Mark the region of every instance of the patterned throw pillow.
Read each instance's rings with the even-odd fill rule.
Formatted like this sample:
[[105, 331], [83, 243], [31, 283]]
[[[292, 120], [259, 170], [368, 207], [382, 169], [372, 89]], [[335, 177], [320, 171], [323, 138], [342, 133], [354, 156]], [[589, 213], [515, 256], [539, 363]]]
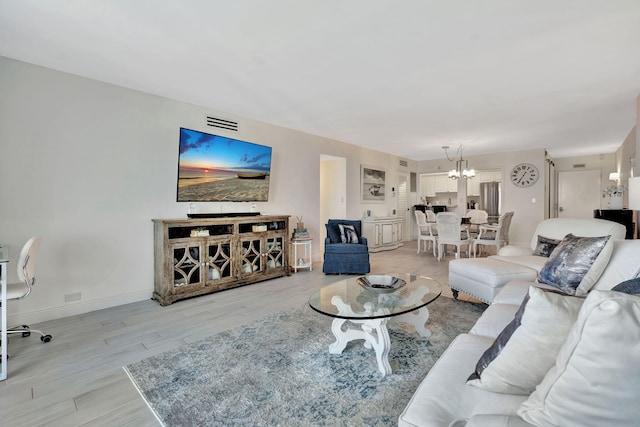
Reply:
[[359, 244], [359, 238], [355, 230], [355, 227], [351, 225], [339, 224], [340, 234], [342, 244], [343, 243], [348, 243]]
[[536, 256], [549, 257], [553, 251], [562, 240], [553, 239], [538, 235], [538, 242], [536, 247], [533, 253]]
[[570, 295], [585, 295], [591, 289], [602, 273], [610, 258], [613, 250], [611, 236], [593, 237], [579, 237], [569, 233], [550, 255], [548, 260], [540, 271], [538, 277], [538, 282], [553, 286]]

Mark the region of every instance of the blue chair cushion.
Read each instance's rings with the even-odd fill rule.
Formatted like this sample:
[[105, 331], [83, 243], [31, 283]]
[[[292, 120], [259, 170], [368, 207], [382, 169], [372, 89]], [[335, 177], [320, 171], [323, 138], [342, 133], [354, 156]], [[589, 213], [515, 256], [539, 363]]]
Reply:
[[334, 243], [325, 245], [325, 253], [331, 253], [354, 254], [360, 254], [364, 253], [368, 254], [368, 246], [364, 244]]

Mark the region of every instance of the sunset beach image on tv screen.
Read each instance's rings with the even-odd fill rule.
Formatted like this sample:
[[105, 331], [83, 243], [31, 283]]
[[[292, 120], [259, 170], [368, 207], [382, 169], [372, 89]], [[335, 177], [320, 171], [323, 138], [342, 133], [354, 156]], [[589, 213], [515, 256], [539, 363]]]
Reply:
[[266, 146], [187, 129], [180, 128], [177, 202], [212, 201], [267, 201], [269, 194], [270, 171], [272, 148]]

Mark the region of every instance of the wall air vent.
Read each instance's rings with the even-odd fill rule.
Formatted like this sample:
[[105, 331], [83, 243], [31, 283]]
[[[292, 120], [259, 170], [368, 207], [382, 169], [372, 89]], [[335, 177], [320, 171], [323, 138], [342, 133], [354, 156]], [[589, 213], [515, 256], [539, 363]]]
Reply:
[[206, 116], [206, 123], [208, 127], [212, 127], [220, 129], [228, 130], [229, 131], [238, 132], [238, 123], [227, 119], [217, 118], [218, 117]]
[[576, 168], [585, 168], [586, 166], [586, 164], [574, 164], [573, 166], [574, 170]]
[[405, 160], [400, 159], [399, 161], [399, 165], [402, 167], [406, 167], [408, 166], [408, 162]]

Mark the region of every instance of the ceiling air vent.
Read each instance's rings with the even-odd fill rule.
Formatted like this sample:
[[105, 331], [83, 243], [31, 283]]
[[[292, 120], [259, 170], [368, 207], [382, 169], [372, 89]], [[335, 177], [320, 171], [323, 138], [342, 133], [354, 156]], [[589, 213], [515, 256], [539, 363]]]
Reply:
[[408, 162], [405, 160], [400, 159], [399, 161], [399, 165], [402, 167], [406, 167], [408, 166]]
[[573, 168], [585, 168], [586, 166], [586, 164], [575, 164], [574, 163]]
[[207, 126], [216, 128], [223, 129], [235, 132], [238, 132], [238, 123], [234, 121], [229, 120], [210, 116], [207, 116], [206, 119]]

